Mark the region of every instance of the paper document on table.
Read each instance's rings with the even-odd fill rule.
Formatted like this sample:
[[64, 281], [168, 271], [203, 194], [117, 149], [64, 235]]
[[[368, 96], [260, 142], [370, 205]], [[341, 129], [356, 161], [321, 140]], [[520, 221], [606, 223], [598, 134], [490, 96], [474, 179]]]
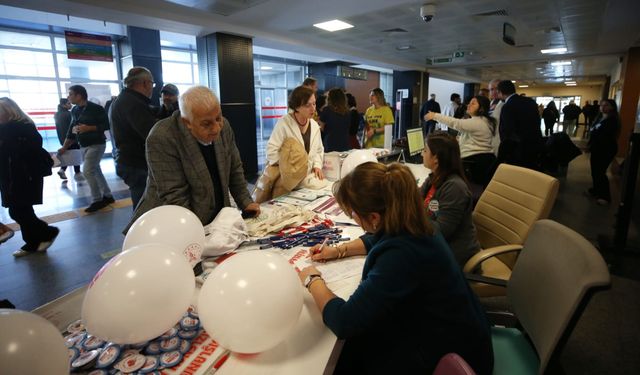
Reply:
[[364, 263], [364, 257], [350, 257], [338, 260], [330, 261], [326, 263], [321, 263], [312, 261], [308, 254], [308, 248], [295, 247], [295, 248], [279, 251], [283, 255], [287, 258], [290, 263], [299, 271], [306, 267], [313, 265], [320, 271], [325, 282], [329, 283], [338, 281], [352, 277], [361, 275]]

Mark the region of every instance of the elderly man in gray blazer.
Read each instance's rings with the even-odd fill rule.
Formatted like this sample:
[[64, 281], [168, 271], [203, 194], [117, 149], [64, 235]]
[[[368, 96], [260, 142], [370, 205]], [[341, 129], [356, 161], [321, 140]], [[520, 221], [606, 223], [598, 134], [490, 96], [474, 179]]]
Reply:
[[251, 215], [259, 214], [260, 206], [252, 200], [245, 180], [240, 156], [234, 140], [234, 134], [227, 120], [222, 117], [219, 100], [209, 88], [202, 86], [189, 88], [180, 98], [180, 110], [173, 113], [170, 117], [160, 121], [153, 127], [146, 141], [146, 155], [149, 172], [146, 190], [127, 229], [140, 216], [153, 208], [164, 205], [178, 205], [187, 208], [196, 214], [204, 225], [210, 223], [221, 209], [230, 205], [229, 191], [241, 210]]

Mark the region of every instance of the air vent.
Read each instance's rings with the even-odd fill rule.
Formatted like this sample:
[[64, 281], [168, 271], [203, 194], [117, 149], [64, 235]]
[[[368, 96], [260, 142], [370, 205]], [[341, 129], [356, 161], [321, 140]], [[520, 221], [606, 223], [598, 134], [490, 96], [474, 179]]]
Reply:
[[534, 47], [534, 45], [532, 44], [524, 44], [515, 46], [517, 48], [527, 48]]
[[407, 33], [408, 31], [404, 29], [400, 28], [394, 28], [385, 30], [381, 31], [384, 33]]
[[499, 10], [495, 10], [481, 13], [474, 14], [474, 16], [480, 16], [484, 17], [491, 16], [508, 16], [508, 12], [504, 9], [497, 9]]

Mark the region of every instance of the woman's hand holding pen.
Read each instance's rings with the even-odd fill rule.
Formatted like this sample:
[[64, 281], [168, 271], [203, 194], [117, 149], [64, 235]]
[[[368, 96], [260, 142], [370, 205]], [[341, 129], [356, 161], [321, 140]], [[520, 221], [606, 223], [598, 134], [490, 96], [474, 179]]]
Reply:
[[313, 261], [324, 262], [328, 260], [335, 259], [338, 257], [338, 251], [336, 247], [326, 246], [326, 239], [323, 243], [315, 245], [309, 249], [309, 255]]

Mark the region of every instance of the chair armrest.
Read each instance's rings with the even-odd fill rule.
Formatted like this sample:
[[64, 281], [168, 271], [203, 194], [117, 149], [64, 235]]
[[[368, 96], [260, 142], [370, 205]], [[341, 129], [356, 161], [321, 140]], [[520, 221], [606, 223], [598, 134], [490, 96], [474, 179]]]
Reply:
[[482, 283], [498, 286], [505, 287], [507, 286], [507, 280], [500, 279], [491, 277], [488, 277], [481, 275], [469, 273], [465, 273], [465, 278], [469, 281], [477, 282]]
[[523, 245], [512, 244], [508, 245], [503, 245], [481, 250], [469, 259], [466, 263], [462, 271], [466, 273], [471, 273], [479, 267], [481, 263], [490, 258], [498, 255], [507, 253], [512, 252], [517, 252], [522, 251]]
[[508, 311], [486, 311], [485, 313], [488, 320], [491, 326], [497, 327], [501, 327], [514, 328], [521, 329], [521, 325], [516, 316], [512, 313]]

